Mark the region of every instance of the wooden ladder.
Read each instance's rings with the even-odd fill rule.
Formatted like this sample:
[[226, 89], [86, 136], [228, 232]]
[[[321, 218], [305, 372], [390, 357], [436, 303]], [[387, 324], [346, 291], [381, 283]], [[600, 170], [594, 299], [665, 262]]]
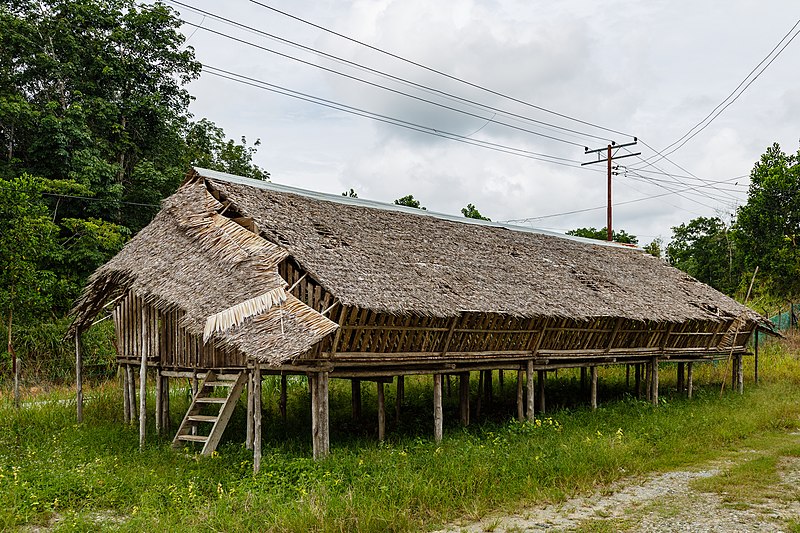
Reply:
[[[224, 374], [209, 370], [198, 390], [172, 442], [172, 446], [176, 448], [180, 446], [182, 441], [203, 443], [201, 454], [210, 455], [215, 450], [230, 419], [238, 400], [247, 381], [248, 375], [247, 371], [243, 370], [237, 374]], [[228, 389], [226, 397], [211, 396], [216, 387], [224, 387]], [[198, 428], [205, 424], [211, 424], [211, 428], [207, 435], [201, 435], [197, 429], [193, 432], [193, 428]], [[215, 405], [219, 407], [217, 414], [202, 414], [202, 409], [207, 406], [213, 410]]]

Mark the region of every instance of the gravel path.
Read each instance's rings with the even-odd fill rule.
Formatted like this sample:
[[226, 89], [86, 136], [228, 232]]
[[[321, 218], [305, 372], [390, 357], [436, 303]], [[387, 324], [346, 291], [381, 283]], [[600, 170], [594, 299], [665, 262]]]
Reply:
[[752, 502], [725, 503], [721, 494], [701, 492], [692, 488], [691, 481], [716, 475], [731, 465], [754, 457], [752, 452], [743, 452], [733, 459], [707, 465], [701, 469], [669, 472], [635, 480], [625, 480], [591, 496], [574, 498], [558, 504], [530, 508], [513, 515], [488, 517], [478, 522], [453, 525], [439, 533], [576, 531], [623, 532], [792, 532], [787, 522], [800, 520], [800, 458], [783, 458], [779, 470], [781, 481], [773, 497]]

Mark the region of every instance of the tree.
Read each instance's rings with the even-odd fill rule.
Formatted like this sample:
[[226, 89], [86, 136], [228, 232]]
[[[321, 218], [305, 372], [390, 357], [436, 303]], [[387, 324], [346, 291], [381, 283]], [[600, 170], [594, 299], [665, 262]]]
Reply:
[[736, 225], [736, 241], [742, 253], [745, 266], [750, 272], [758, 265], [761, 278], [770, 292], [775, 296], [790, 299], [800, 297], [800, 153], [787, 156], [776, 142], [766, 150], [751, 172], [751, 180], [747, 203], [738, 209]]
[[[593, 226], [588, 228], [580, 228], [566, 232], [567, 235], [577, 236], [587, 238], [601, 240], [607, 240], [607, 228], [595, 229]], [[638, 240], [636, 236], [628, 233], [623, 230], [612, 230], [612, 237], [613, 241], [618, 243], [637, 244]]]
[[663, 240], [660, 238], [655, 238], [655, 239], [643, 247], [643, 250], [651, 255], [658, 258], [662, 258]]
[[461, 209], [462, 214], [466, 217], [476, 219], [490, 221], [491, 219], [487, 217], [482, 216], [474, 204], [470, 203], [465, 207]]
[[413, 195], [408, 195], [401, 198], [394, 200], [394, 205], [400, 205], [419, 209], [426, 210], [426, 207], [421, 206], [420, 201], [416, 200]]
[[673, 236], [666, 250], [669, 263], [699, 280], [727, 294], [733, 294], [737, 289], [741, 276], [741, 272], [730, 229], [720, 218], [697, 217], [689, 222], [672, 228]]
[[269, 173], [253, 163], [252, 159], [261, 143], [258, 138], [249, 148], [245, 136], [241, 137], [241, 144], [237, 144], [231, 139], [227, 139], [224, 130], [209, 120], [205, 118], [191, 124], [186, 134], [186, 141], [188, 157], [191, 164], [200, 167], [265, 181], [269, 179]]

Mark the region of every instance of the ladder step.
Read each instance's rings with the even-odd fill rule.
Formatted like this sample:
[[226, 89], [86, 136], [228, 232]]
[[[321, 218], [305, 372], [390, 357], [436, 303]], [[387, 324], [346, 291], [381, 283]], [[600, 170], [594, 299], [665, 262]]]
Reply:
[[186, 419], [190, 421], [201, 422], [215, 422], [218, 420], [218, 416], [208, 415], [188, 415]]
[[237, 383], [234, 381], [209, 381], [204, 383], [205, 388], [206, 387], [232, 387]]
[[223, 397], [200, 397], [195, 400], [198, 403], [212, 403], [223, 404], [227, 402], [227, 398]]
[[199, 435], [183, 434], [185, 435], [177, 435], [176, 440], [188, 441], [205, 443], [208, 439], [208, 437]]

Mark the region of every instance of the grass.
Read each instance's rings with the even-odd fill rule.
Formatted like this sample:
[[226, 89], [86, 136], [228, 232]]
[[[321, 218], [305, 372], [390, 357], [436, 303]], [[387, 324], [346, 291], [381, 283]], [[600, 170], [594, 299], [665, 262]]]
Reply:
[[[748, 446], [763, 446], [800, 426], [800, 366], [794, 353], [775, 343], [762, 351], [761, 385], [747, 385], [745, 394], [719, 393], [723, 365], [696, 365], [696, 395], [691, 401], [669, 393], [671, 373], [666, 364], [662, 376], [661, 404], [657, 409], [626, 394], [623, 369], [603, 369], [601, 376], [601, 407], [594, 413], [575, 400], [578, 373], [560, 371], [558, 380], [548, 383], [549, 405], [559, 409], [533, 423], [513, 422], [515, 386], [509, 378], [501, 392], [497, 381], [491, 414], [464, 430], [458, 426], [457, 386], [445, 405], [445, 439], [439, 446], [432, 441], [431, 378], [406, 379], [406, 401], [400, 421], [389, 425], [386, 443], [376, 443], [374, 389], [364, 384], [364, 413], [361, 421], [350, 420], [349, 382], [331, 383], [331, 457], [319, 463], [311, 460], [309, 399], [304, 379], [291, 380], [287, 424], [279, 416], [277, 381], [265, 380], [264, 449], [261, 474], [252, 476], [252, 455], [243, 448], [244, 424], [243, 405], [237, 410], [217, 455], [202, 458], [189, 449], [171, 450], [168, 437], [155, 437], [150, 426], [146, 449], [139, 451], [136, 428], [122, 424], [120, 387], [113, 380], [90, 388], [83, 425], [74, 424], [74, 404], [57, 402], [70, 396], [65, 388], [39, 393], [36, 402], [17, 412], [6, 394], [0, 399], [0, 531], [42, 524], [60, 532], [99, 529], [138, 530], [413, 531], [434, 528], [456, 520], [476, 520], [494, 511], [510, 510], [540, 502], [556, 502], [576, 494], [597, 490], [622, 477], [696, 464]], [[771, 460], [755, 461], [708, 485], [708, 490], [729, 490], [737, 483], [770, 473]], [[188, 403], [184, 384], [173, 383], [173, 417], [176, 421]], [[596, 519], [584, 531], [604, 531], [619, 524]], [[391, 414], [393, 386], [386, 399]]]

